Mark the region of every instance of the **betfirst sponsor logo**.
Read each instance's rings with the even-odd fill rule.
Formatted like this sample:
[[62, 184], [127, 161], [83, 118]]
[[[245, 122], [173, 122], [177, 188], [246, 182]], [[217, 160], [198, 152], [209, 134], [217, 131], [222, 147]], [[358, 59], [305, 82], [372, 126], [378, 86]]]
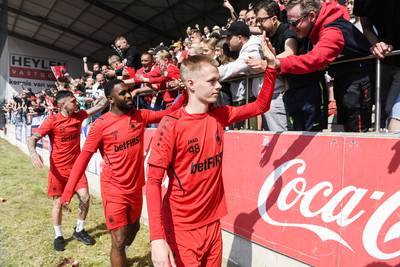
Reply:
[[[294, 159], [286, 162], [277, 167], [264, 181], [258, 195], [258, 212], [262, 219], [270, 225], [286, 229], [290, 228], [309, 231], [317, 236], [322, 242], [329, 241], [334, 241], [355, 254], [359, 252], [353, 247], [359, 247], [360, 242], [369, 255], [379, 260], [388, 261], [400, 256], [400, 246], [393, 246], [393, 242], [400, 239], [400, 222], [399, 218], [400, 206], [400, 190], [389, 195], [384, 192], [350, 185], [335, 189], [331, 182], [323, 180], [311, 186], [307, 182], [307, 177], [302, 177], [307, 167], [306, 161], [299, 159]], [[275, 209], [272, 213], [267, 207], [268, 198], [281, 181], [281, 177], [287, 172], [293, 173], [293, 169], [298, 176], [286, 180], [287, 182], [282, 188], [276, 200]], [[356, 234], [346, 237], [342, 235], [341, 228], [350, 231], [354, 229], [361, 230], [361, 235]], [[300, 213], [295, 219], [288, 220], [285, 214], [291, 212]], [[314, 200], [319, 196], [323, 196], [324, 202]], [[366, 207], [374, 207], [373, 211], [367, 212]], [[317, 218], [321, 223], [315, 223]]]

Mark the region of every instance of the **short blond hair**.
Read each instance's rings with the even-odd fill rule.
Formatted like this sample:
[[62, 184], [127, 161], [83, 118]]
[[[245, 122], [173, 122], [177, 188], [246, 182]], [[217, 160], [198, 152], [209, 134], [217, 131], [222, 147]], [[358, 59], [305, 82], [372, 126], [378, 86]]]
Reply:
[[156, 59], [164, 60], [168, 60], [172, 58], [171, 54], [167, 51], [166, 50], [162, 50], [158, 52], [155, 57], [156, 57]]
[[189, 73], [200, 71], [205, 64], [209, 64], [217, 68], [215, 60], [207, 56], [201, 55], [194, 55], [196, 56], [191, 56], [186, 59], [183, 60], [180, 67], [180, 72], [182, 81], [186, 81], [188, 79]]

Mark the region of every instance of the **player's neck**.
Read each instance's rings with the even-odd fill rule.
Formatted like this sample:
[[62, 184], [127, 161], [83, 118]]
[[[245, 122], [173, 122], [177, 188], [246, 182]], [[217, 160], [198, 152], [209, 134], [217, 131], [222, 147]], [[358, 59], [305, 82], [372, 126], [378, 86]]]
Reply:
[[209, 108], [209, 104], [208, 103], [204, 103], [198, 100], [199, 99], [190, 98], [185, 108], [185, 111], [190, 114], [198, 114], [207, 113]]
[[112, 106], [111, 109], [111, 113], [114, 115], [124, 115], [129, 113], [131, 111], [129, 110], [122, 110], [115, 106]]
[[61, 109], [60, 112], [64, 117], [69, 117], [73, 114], [71, 114], [66, 110]]

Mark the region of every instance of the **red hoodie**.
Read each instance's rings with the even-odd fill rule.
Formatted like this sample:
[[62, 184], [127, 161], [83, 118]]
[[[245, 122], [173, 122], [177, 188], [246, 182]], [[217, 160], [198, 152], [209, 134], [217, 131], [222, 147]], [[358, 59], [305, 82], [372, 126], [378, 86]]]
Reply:
[[343, 12], [339, 6], [335, 3], [322, 3], [320, 12], [309, 36], [311, 42], [314, 46], [312, 50], [306, 54], [297, 56], [295, 55], [280, 59], [280, 73], [283, 74], [287, 73], [294, 74], [304, 74], [314, 72], [324, 68], [331, 62], [333, 62], [342, 51], [345, 45], [344, 37], [342, 33], [339, 29], [332, 27], [325, 28], [326, 25], [340, 18], [343, 18]]

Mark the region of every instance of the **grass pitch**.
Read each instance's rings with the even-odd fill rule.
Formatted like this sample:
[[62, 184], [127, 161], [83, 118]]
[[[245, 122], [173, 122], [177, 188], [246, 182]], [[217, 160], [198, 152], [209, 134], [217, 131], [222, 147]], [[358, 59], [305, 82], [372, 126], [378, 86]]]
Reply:
[[[27, 156], [5, 141], [0, 138], [0, 259], [0, 266], [72, 266], [68, 263], [77, 260], [80, 267], [87, 266], [110, 266], [109, 259], [109, 253], [111, 244], [110, 235], [106, 229], [101, 202], [97, 199], [92, 198], [91, 204], [85, 230], [95, 238], [96, 242], [95, 246], [87, 246], [71, 238], [77, 215], [77, 201], [76, 196], [70, 205], [72, 213], [64, 212], [62, 228], [67, 243], [65, 252], [57, 252], [53, 250], [54, 231], [52, 226], [51, 215], [52, 200], [47, 197], [47, 179], [48, 169], [35, 169]], [[130, 266], [151, 266], [149, 238], [148, 228], [142, 225], [134, 243], [128, 250], [127, 255]]]

